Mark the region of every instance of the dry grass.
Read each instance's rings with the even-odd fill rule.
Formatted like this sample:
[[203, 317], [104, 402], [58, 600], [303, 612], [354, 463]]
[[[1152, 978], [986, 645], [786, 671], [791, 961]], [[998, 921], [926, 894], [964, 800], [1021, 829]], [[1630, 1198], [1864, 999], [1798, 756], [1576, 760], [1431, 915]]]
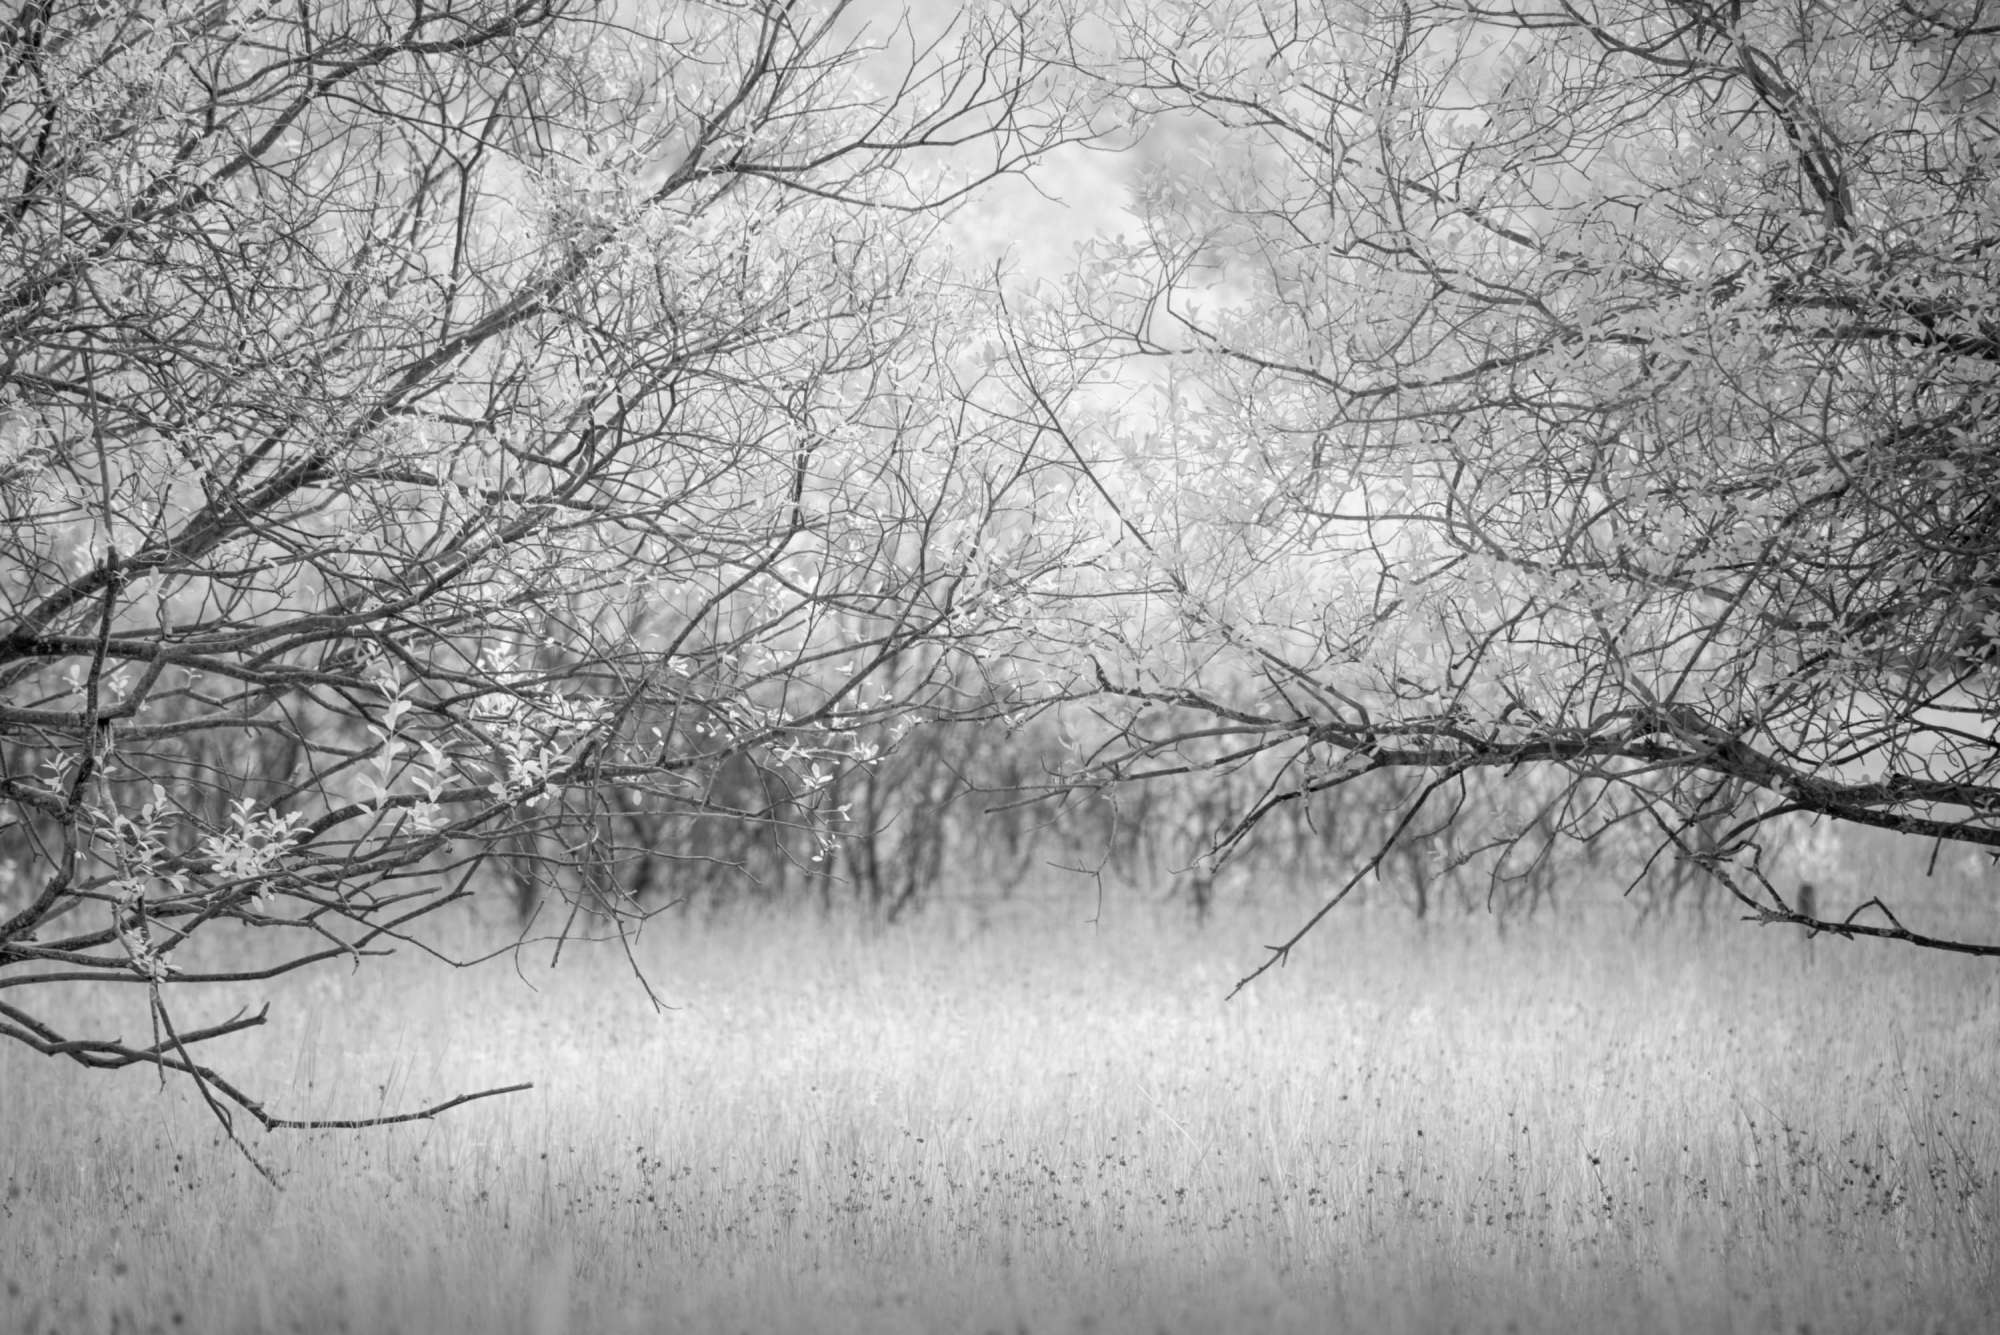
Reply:
[[190, 1095], [138, 1076], [93, 1078], [21, 1052], [0, 1052], [0, 1328], [28, 1331], [1377, 1331], [1987, 1331], [2000, 1315], [2000, 974], [1992, 965], [1722, 926], [1704, 933], [1544, 925], [1500, 939], [1483, 923], [1419, 932], [1357, 913], [1333, 919], [1298, 961], [1225, 1006], [1226, 987], [1296, 909], [1227, 921], [1199, 936], [1129, 909], [1095, 930], [1064, 908], [975, 924], [943, 912], [890, 931], [813, 921], [663, 922], [646, 939], [653, 975], [680, 1009], [655, 1017], [610, 955], [528, 972], [533, 992], [503, 965], [461, 975], [411, 962], [279, 988], [272, 1025], [232, 1059], [283, 1113], [347, 1114], [525, 1077], [538, 1089], [393, 1132], [263, 1138], [255, 1145], [287, 1183], [273, 1193], [219, 1139]]

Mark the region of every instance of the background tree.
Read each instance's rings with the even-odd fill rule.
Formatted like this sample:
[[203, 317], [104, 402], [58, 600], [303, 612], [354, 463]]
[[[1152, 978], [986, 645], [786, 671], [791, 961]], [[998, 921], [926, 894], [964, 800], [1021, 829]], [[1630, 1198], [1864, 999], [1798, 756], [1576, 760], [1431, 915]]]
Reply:
[[1072, 417], [1071, 447], [1098, 483], [1106, 541], [1127, 572], [1130, 616], [1096, 623], [1097, 709], [1123, 702], [1096, 777], [1276, 761], [1274, 776], [1220, 838], [1228, 849], [1277, 812], [1390, 768], [1422, 771], [1406, 820], [1460, 810], [1473, 772], [1553, 769], [1568, 781], [1522, 830], [1599, 842], [1629, 829], [1720, 880], [1755, 919], [1997, 954], [1999, 949], [1907, 931], [1879, 897], [1837, 920], [1796, 911], [1772, 849], [1788, 827], [1828, 820], [1986, 852], [2000, 847], [2000, 438], [2000, 27], [1981, 5], [1932, 0], [1801, 6], [1565, 0], [1512, 4], [1369, 0], [1320, 6], [1166, 1], [1122, 12], [1108, 82], [1149, 120], [1132, 237], [1101, 247], [1077, 285], [1076, 351], [1121, 345], [1149, 408], [1107, 435]]
[[[6, 878], [0, 896], [0, 1034], [95, 1067], [150, 1064], [190, 1075], [213, 1107], [288, 1126], [195, 1057], [195, 1045], [261, 1022], [261, 1014], [189, 1026], [167, 1002], [179, 989], [377, 952], [482, 884], [495, 850], [515, 852], [518, 874], [600, 914], [632, 915], [632, 809], [691, 825], [710, 813], [792, 820], [792, 808], [740, 801], [739, 770], [780, 777], [790, 803], [859, 761], [856, 738], [918, 710], [949, 714], [953, 661], [1014, 621], [1006, 606], [1063, 557], [1032, 516], [1048, 475], [984, 352], [997, 312], [930, 244], [952, 205], [1076, 131], [1043, 61], [1044, 30], [1002, 9], [974, 9], [937, 35], [785, 2], [624, 6], [545, 0], [369, 0], [285, 7], [33, 3], [0, 32], [0, 789]], [[143, 987], [155, 1026], [150, 1044], [65, 1033], [19, 990], [72, 979]], [[226, 923], [282, 946], [221, 957], [189, 946]]]

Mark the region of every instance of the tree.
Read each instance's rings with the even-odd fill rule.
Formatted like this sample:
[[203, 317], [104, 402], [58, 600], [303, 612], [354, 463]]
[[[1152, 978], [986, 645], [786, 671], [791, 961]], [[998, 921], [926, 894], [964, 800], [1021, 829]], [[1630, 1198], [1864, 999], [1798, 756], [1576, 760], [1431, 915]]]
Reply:
[[[259, 978], [408, 941], [424, 917], [488, 884], [496, 850], [621, 927], [639, 912], [623, 881], [633, 849], [612, 816], [644, 805], [686, 822], [731, 806], [716, 776], [747, 763], [807, 794], [852, 763], [861, 731], [953, 709], [931, 689], [1011, 623], [1007, 603], [1062, 561], [1059, 543], [1027, 523], [1049, 473], [984, 353], [999, 311], [933, 244], [952, 207], [1081, 130], [1043, 58], [1054, 20], [980, 8], [936, 34], [779, 0], [649, 7], [552, 0], [372, 0], [280, 7], [23, 3], [0, 30], [0, 377], [0, 842], [0, 1035], [97, 1068], [145, 1064], [189, 1075], [214, 1110], [290, 1127], [192, 1052], [263, 1017], [184, 1025], [167, 999], [216, 980]], [[133, 984], [150, 998], [151, 1044], [64, 1033], [16, 990], [69, 980]], [[253, 930], [225, 964], [189, 946], [227, 926]], [[874, 684], [895, 662], [896, 696]]]
[[1072, 349], [1118, 347], [1154, 409], [1108, 440], [1068, 415], [1070, 446], [1098, 483], [1112, 547], [1129, 563], [1134, 613], [1091, 639], [1099, 710], [1120, 703], [1120, 743], [1099, 754], [1096, 776], [1122, 778], [1278, 756], [1281, 773], [1219, 838], [1227, 850], [1274, 812], [1391, 767], [1425, 772], [1405, 821], [1460, 798], [1473, 772], [1556, 770], [1567, 778], [1530, 824], [1589, 842], [1632, 828], [1721, 881], [1755, 920], [1993, 955], [1999, 948], [1907, 931], [1878, 894], [1852, 916], [1824, 920], [1786, 898], [1774, 842], [1804, 821], [1866, 826], [1991, 854], [2000, 835], [2000, 27], [1982, 4], [1930, 0], [1787, 6], [1624, 0], [1361, 0], [1324, 6], [1165, 0], [1122, 11], [1105, 78], [1148, 119], [1134, 236], [1102, 247], [1078, 282]]

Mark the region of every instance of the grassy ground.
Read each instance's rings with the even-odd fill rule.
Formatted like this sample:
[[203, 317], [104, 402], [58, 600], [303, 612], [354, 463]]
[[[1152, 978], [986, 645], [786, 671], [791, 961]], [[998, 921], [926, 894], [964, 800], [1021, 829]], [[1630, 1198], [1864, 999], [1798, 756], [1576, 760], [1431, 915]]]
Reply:
[[[1882, 947], [1798, 940], [1745, 926], [1632, 931], [1607, 920], [1494, 933], [1484, 922], [1415, 930], [1360, 913], [1334, 917], [1292, 965], [1225, 1005], [1223, 993], [1297, 910], [1247, 911], [1198, 934], [1129, 909], [1092, 928], [1077, 908], [992, 915], [938, 912], [890, 931], [816, 921], [658, 922], [644, 940], [649, 971], [676, 1010], [655, 1016], [614, 955], [580, 956], [559, 969], [451, 971], [413, 961], [271, 987], [274, 1023], [220, 1057], [283, 1114], [354, 1115], [522, 1078], [537, 1089], [395, 1131], [252, 1137], [285, 1184], [274, 1192], [243, 1165], [187, 1091], [138, 1075], [90, 1076], [23, 1052], [0, 1051], [0, 1329], [32, 1331], [1392, 1331], [1989, 1332], [2000, 1313], [2000, 967]], [[136, 997], [73, 997], [72, 1012], [126, 1006], [128, 1035], [146, 1029]]]

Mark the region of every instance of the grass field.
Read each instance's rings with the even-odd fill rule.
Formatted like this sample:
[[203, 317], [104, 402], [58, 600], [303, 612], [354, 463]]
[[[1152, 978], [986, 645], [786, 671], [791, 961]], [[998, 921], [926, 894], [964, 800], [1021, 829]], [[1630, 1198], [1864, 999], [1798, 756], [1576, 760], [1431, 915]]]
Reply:
[[[1227, 987], [1299, 913], [1273, 906], [1225, 917], [1200, 933], [1146, 911], [1065, 906], [933, 911], [893, 930], [813, 919], [657, 920], [642, 942], [650, 974], [676, 1010], [654, 1014], [614, 953], [457, 973], [413, 958], [244, 992], [273, 998], [273, 1024], [215, 1055], [285, 1115], [356, 1115], [524, 1078], [537, 1088], [408, 1128], [249, 1138], [285, 1184], [273, 1191], [227, 1146], [190, 1091], [135, 1073], [95, 1077], [21, 1051], [0, 1051], [0, 1330], [36, 1332], [1167, 1331], [1987, 1332], [2000, 1325], [2000, 967], [1890, 947], [1797, 939], [1743, 925], [1641, 929], [1611, 915], [1497, 932], [1486, 921], [1415, 928], [1360, 912], [1333, 917], [1294, 963], [1225, 1005]], [[71, 1016], [121, 1006], [127, 1037], [147, 1028], [137, 993], [63, 998]], [[186, 1014], [188, 1024], [226, 1015], [219, 998]]]

